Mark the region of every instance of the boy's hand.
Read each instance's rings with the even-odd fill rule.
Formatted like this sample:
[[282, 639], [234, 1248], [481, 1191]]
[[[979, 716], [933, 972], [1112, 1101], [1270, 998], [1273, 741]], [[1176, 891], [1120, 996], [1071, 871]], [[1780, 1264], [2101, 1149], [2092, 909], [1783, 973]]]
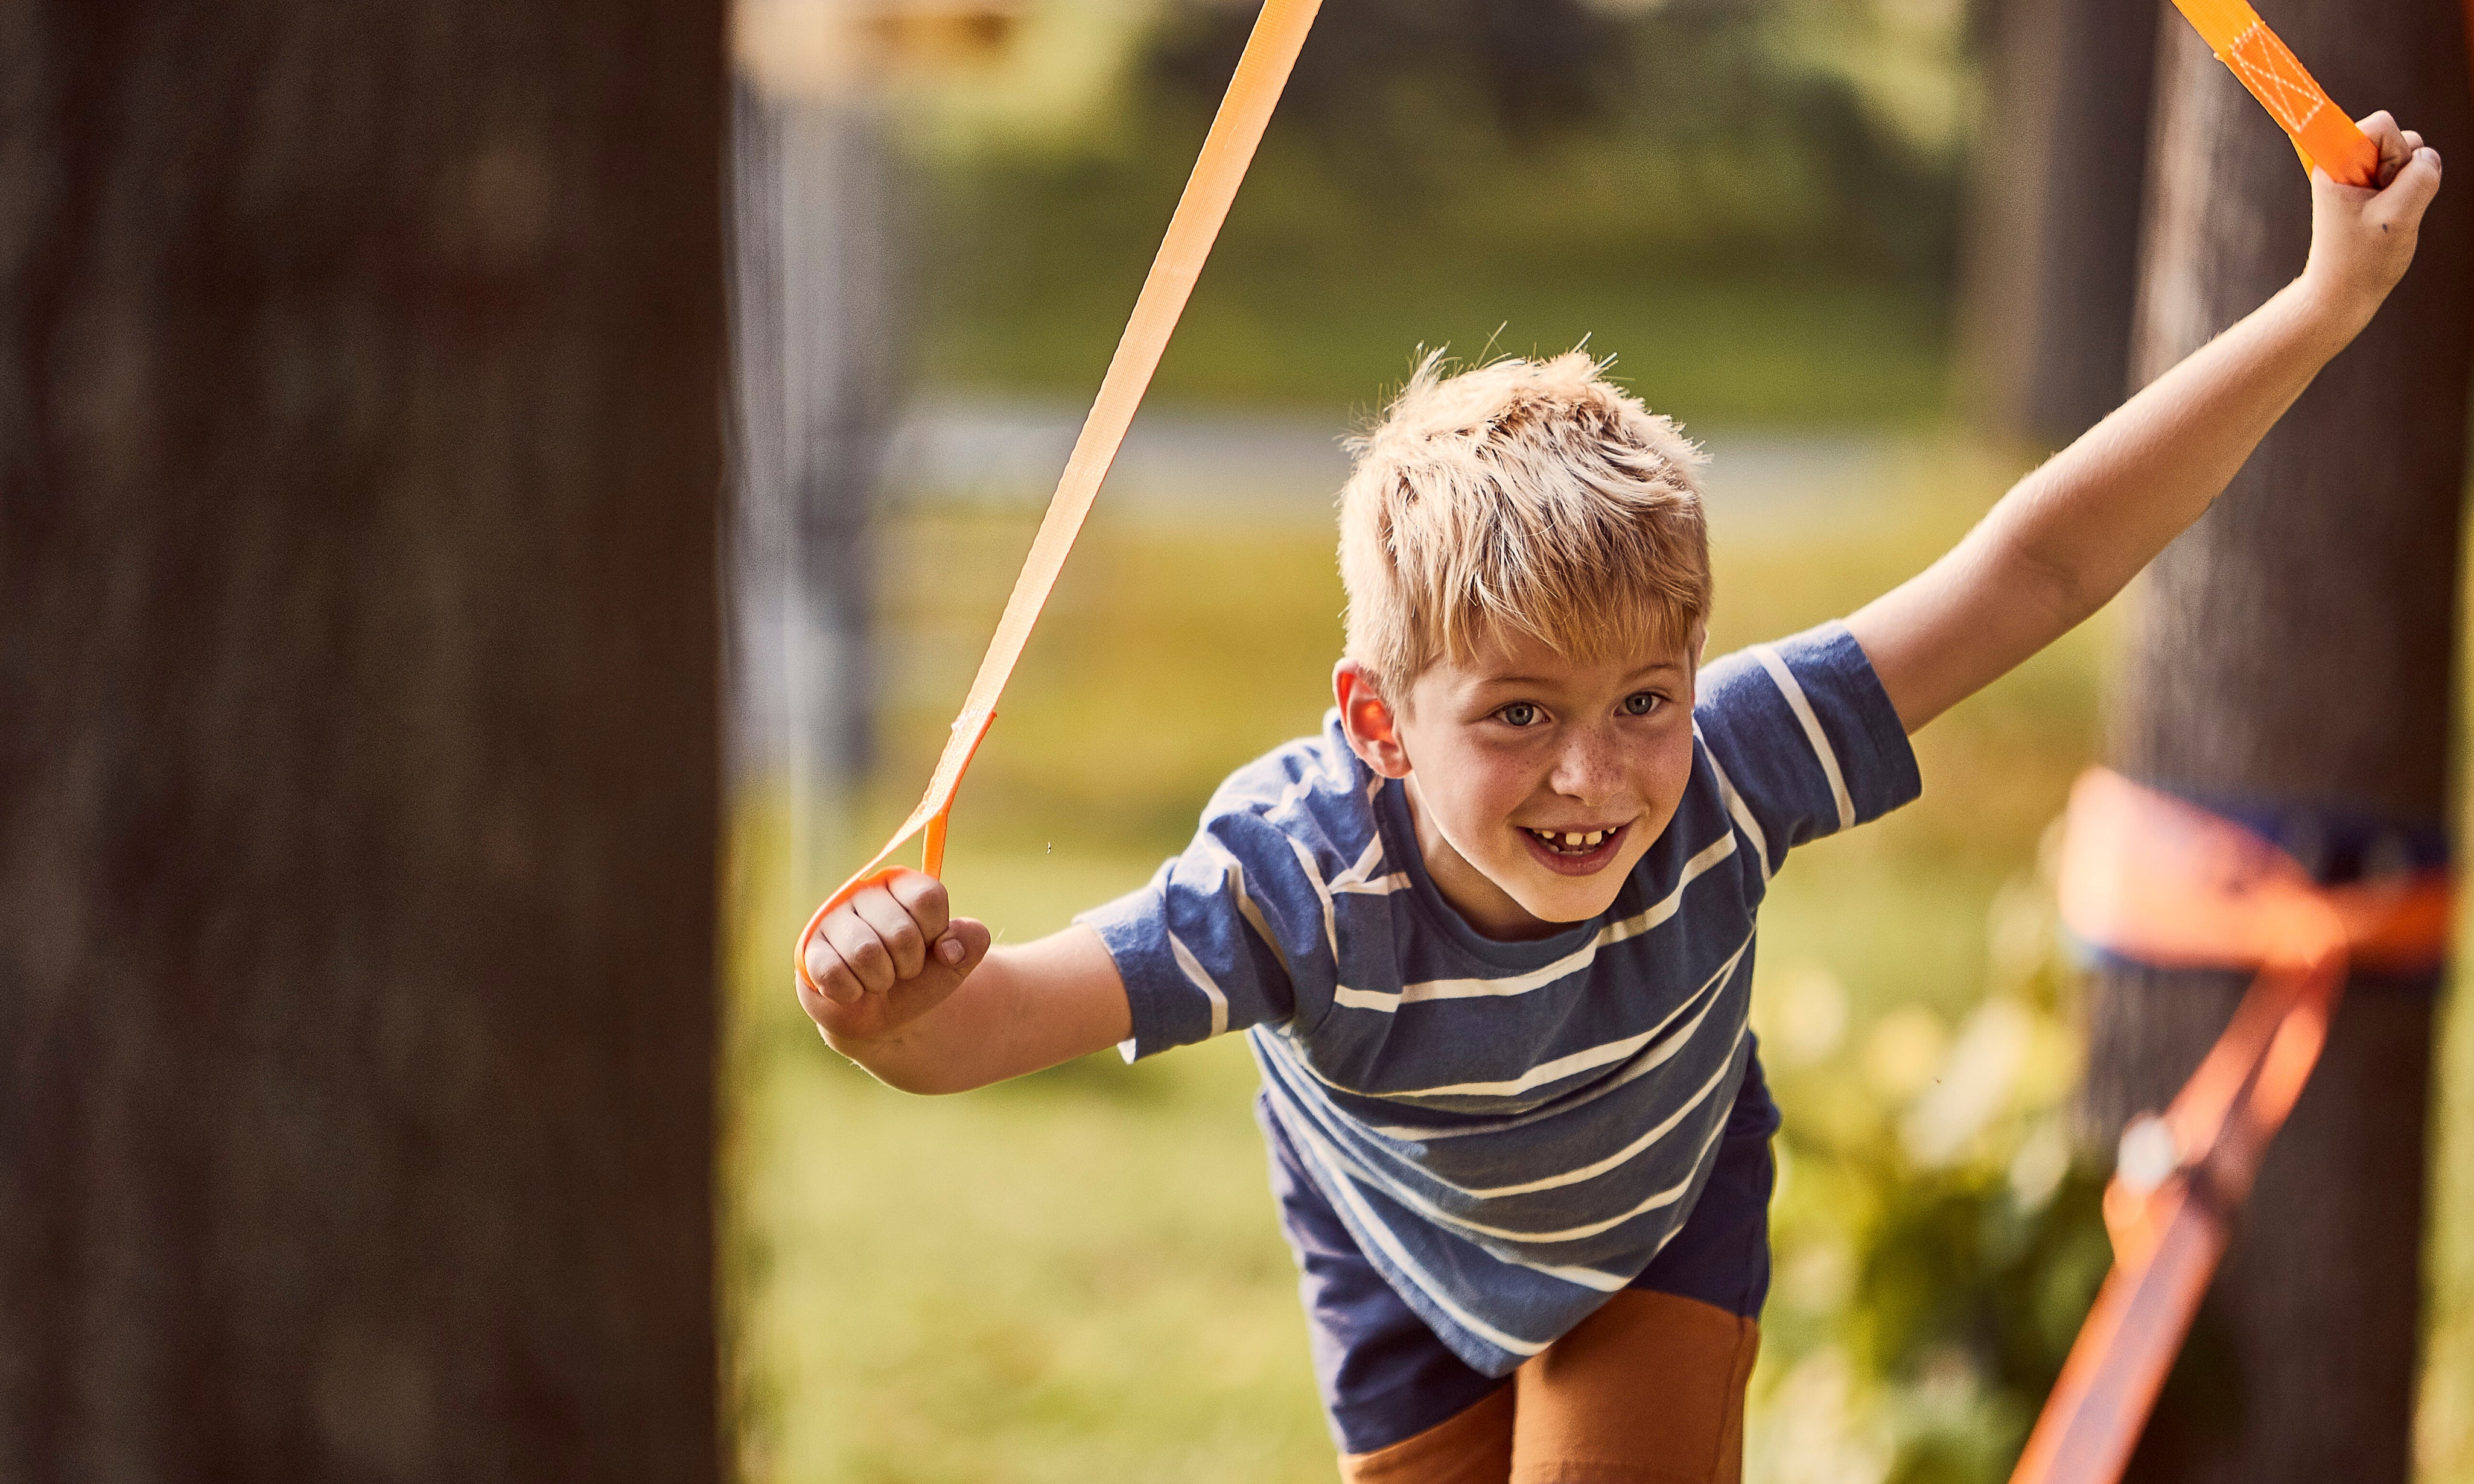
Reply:
[[2414, 253], [2419, 223], [2440, 185], [2441, 162], [2438, 153], [2424, 145], [2419, 133], [2402, 130], [2385, 109], [2361, 121], [2360, 126], [2380, 151], [2379, 189], [2339, 184], [2318, 168], [2313, 170], [2313, 239], [2302, 281], [2315, 298], [2359, 331], [2404, 275]]
[[801, 1006], [831, 1041], [842, 1049], [886, 1040], [946, 999], [983, 959], [991, 944], [988, 929], [978, 921], [948, 918], [948, 897], [942, 882], [923, 873], [899, 869], [861, 890], [828, 916], [810, 944], [806, 968], [822, 993], [798, 986]]

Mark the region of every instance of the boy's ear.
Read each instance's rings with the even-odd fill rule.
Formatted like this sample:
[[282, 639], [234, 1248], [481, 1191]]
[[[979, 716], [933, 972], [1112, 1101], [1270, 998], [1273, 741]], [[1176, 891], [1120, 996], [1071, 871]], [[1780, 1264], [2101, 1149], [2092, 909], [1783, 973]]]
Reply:
[[1344, 658], [1336, 664], [1333, 676], [1334, 692], [1345, 732], [1353, 753], [1378, 775], [1390, 778], [1405, 778], [1411, 771], [1410, 760], [1398, 732], [1396, 715], [1376, 685], [1372, 673], [1355, 659]]

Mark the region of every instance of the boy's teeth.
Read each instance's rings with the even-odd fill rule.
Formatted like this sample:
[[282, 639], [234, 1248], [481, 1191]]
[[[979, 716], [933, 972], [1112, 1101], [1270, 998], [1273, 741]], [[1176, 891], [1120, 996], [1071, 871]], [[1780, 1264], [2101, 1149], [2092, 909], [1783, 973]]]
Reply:
[[1564, 850], [1591, 850], [1600, 846], [1612, 832], [1607, 830], [1592, 830], [1585, 833], [1529, 828], [1528, 832], [1552, 848]]

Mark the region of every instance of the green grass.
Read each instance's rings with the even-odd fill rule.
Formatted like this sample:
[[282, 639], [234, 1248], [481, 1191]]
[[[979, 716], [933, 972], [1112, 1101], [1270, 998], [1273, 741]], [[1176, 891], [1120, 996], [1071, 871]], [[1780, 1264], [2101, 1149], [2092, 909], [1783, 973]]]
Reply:
[[970, 1097], [922, 1103], [824, 1062], [814, 1039], [784, 1037], [744, 1063], [743, 1159], [775, 1177], [749, 1185], [742, 1218], [751, 1230], [743, 1280], [761, 1299], [745, 1320], [751, 1475], [788, 1480], [927, 1481], [1236, 1480], [1310, 1477], [1328, 1454], [1302, 1358], [1305, 1339], [1244, 1107], [1252, 1067], [1234, 1041], [1153, 1068], [1068, 1068]]
[[[957, 1099], [920, 1100], [882, 1089], [822, 1048], [786, 989], [784, 954], [812, 890], [783, 865], [781, 811], [754, 796], [743, 802], [736, 871], [728, 1275], [741, 1455], [751, 1480], [801, 1484], [917, 1484], [1067, 1480], [1249, 1484], [1332, 1477], [1293, 1287], [1249, 1113], [1251, 1067], [1234, 1039], [1126, 1068], [1110, 1054]], [[1178, 531], [1102, 515], [1079, 551], [961, 799], [948, 874], [958, 904], [1017, 940], [1054, 929], [1078, 909], [1137, 885], [1182, 840], [1204, 795], [1232, 765], [1316, 724], [1338, 634], [1339, 592], [1325, 529], [1270, 524]], [[1831, 1137], [1880, 1137], [1883, 1051], [1953, 1029], [2000, 974], [1991, 934], [2033, 901], [2037, 842], [2093, 747], [2104, 624], [2099, 621], [1934, 726], [1920, 740], [1927, 797], [1885, 823], [1799, 853], [1766, 909], [1756, 1003], [1767, 1035], [1818, 978], [1844, 988], [1845, 1023], [1814, 1056], [1773, 1061], [1789, 1127]], [[1922, 443], [1877, 487], [1851, 486], [1812, 523], [1717, 515], [1720, 648], [1844, 612], [1940, 550], [2001, 491], [2010, 467], [1961, 448]], [[1847, 1226], [1872, 1194], [1799, 1157], [1782, 1192], [1779, 1280], [1752, 1428], [1754, 1479], [1806, 1477], [1818, 1453], [1846, 1463], [1885, 1448], [1893, 1413], [1842, 1352]], [[1019, 515], [917, 516], [887, 534], [886, 624], [902, 661], [880, 783], [857, 806], [846, 860], [914, 798], [1029, 535]], [[2456, 1015], [2449, 1035], [2425, 1479], [2474, 1478], [2474, 1017]]]
[[[1927, 288], [1817, 276], [1739, 279], [1656, 272], [1628, 276], [1484, 266], [1342, 273], [1311, 263], [1269, 263], [1207, 270], [1154, 383], [1163, 401], [1363, 407], [1406, 377], [1419, 347], [1449, 347], [1456, 355], [1553, 353], [1580, 345], [1616, 357], [1620, 376], [1653, 407], [1690, 423], [1915, 423], [1930, 419], [1946, 402], [1946, 344], [1939, 294]], [[1080, 397], [1097, 382], [1140, 281], [1138, 269], [1112, 275], [1029, 273], [934, 326], [927, 361], [941, 385]]]

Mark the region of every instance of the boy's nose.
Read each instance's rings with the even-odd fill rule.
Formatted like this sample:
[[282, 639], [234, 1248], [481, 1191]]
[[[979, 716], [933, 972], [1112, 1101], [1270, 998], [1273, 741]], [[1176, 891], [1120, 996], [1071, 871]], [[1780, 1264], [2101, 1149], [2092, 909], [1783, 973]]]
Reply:
[[1550, 787], [1559, 795], [1592, 804], [1606, 802], [1621, 789], [1623, 777], [1621, 752], [1604, 739], [1585, 737], [1576, 739], [1563, 751], [1549, 778]]

